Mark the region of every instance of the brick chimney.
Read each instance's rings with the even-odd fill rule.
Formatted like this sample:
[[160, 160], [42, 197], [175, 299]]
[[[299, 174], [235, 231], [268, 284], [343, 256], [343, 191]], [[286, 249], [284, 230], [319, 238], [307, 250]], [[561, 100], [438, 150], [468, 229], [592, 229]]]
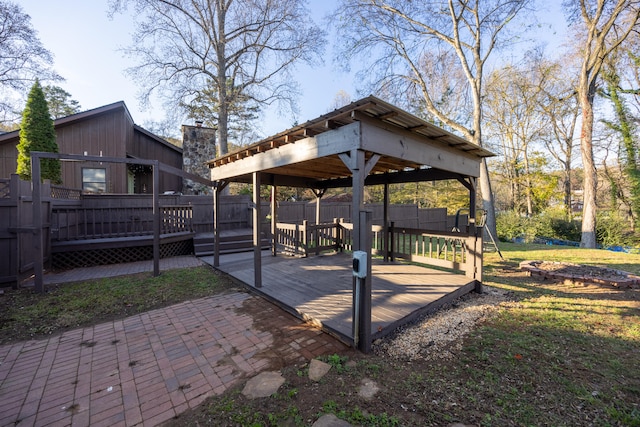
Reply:
[[[201, 121], [196, 121], [194, 125], [182, 125], [183, 157], [183, 170], [192, 174], [201, 176], [210, 180], [210, 170], [206, 162], [215, 158], [216, 148], [215, 149], [216, 136], [215, 138], [216, 129], [213, 128], [203, 127]], [[197, 195], [198, 194], [211, 194], [211, 189], [197, 182], [187, 179], [183, 179], [183, 194]]]

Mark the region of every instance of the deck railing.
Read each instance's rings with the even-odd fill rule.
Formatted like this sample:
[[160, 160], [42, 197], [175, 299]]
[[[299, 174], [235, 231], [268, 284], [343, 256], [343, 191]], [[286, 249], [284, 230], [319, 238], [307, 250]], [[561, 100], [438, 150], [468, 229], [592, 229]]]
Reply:
[[[137, 236], [153, 234], [153, 209], [149, 207], [116, 207], [94, 208], [70, 207], [58, 207], [52, 210], [52, 239], [58, 241]], [[160, 206], [161, 213], [160, 228], [160, 234], [170, 234], [192, 231], [192, 206]]]
[[340, 225], [337, 220], [333, 223], [315, 224], [310, 224], [305, 220], [300, 224], [276, 223], [276, 244], [283, 251], [299, 255], [306, 256], [310, 254], [318, 254], [324, 251], [333, 250], [339, 250], [341, 246], [341, 230]]
[[458, 232], [431, 231], [407, 228], [391, 228], [390, 232], [389, 255], [391, 259], [398, 258], [458, 270], [464, 270], [468, 260], [469, 254], [470, 242], [475, 241], [476, 237]]
[[[372, 225], [372, 254], [388, 256], [392, 261], [396, 258], [465, 272], [472, 276], [481, 251], [476, 248], [482, 248], [481, 229], [478, 228], [478, 235], [459, 232], [448, 232], [407, 228], [395, 228], [392, 223], [386, 230], [383, 226]], [[353, 250], [353, 224], [336, 219], [333, 223], [309, 224], [305, 221], [301, 224], [276, 223], [276, 242], [279, 248], [287, 252], [305, 256], [329, 250]]]

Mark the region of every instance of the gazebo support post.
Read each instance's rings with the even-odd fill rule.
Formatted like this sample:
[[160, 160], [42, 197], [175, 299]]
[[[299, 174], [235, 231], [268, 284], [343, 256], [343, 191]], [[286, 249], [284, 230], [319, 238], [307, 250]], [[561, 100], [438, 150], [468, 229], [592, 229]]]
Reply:
[[220, 217], [219, 219], [220, 211], [219, 213], [220, 205], [220, 189], [218, 184], [213, 189], [213, 224], [214, 246], [214, 254], [213, 263], [214, 267], [219, 267], [220, 263], [220, 232], [219, 227]]
[[383, 227], [382, 240], [384, 261], [387, 262], [389, 261], [389, 238], [390, 234], [389, 223], [389, 184], [384, 182], [383, 195]]
[[371, 336], [372, 292], [371, 240], [371, 234], [372, 212], [363, 210], [358, 213], [360, 221], [360, 231], [357, 237], [360, 243], [360, 247], [370, 248], [367, 251], [367, 273], [365, 279], [356, 279], [360, 284], [359, 292], [356, 292], [359, 298], [353, 303], [358, 305], [358, 310], [359, 316], [357, 348], [365, 354], [371, 352]]
[[159, 176], [159, 161], [154, 159], [152, 168], [153, 180], [153, 226], [154, 230], [153, 245], [153, 276], [156, 277], [160, 274], [159, 262], [160, 258], [160, 220], [159, 197], [159, 185], [160, 181]]
[[468, 234], [475, 237], [473, 247], [471, 250], [471, 254], [473, 257], [473, 278], [475, 281], [475, 290], [478, 294], [483, 292], [482, 275], [483, 255], [482, 230], [480, 228], [480, 238], [478, 238], [478, 230], [476, 226], [476, 214], [477, 178], [469, 177], [470, 182], [469, 213], [469, 225]]
[[260, 172], [253, 172], [253, 235], [254, 257], [254, 285], [257, 289], [262, 287], [261, 255], [261, 205], [260, 196], [261, 176]]
[[353, 150], [348, 154], [341, 155], [342, 160], [352, 173], [352, 195], [353, 251], [363, 251], [367, 253], [367, 276], [363, 279], [359, 279], [354, 276], [352, 283], [353, 292], [352, 303], [352, 330], [354, 345], [360, 350], [368, 354], [371, 350], [371, 229], [371, 212], [364, 211], [364, 191], [365, 179], [371, 171], [379, 159], [380, 155], [373, 155], [367, 162], [365, 158], [365, 152], [361, 150]]
[[277, 251], [277, 201], [277, 187], [275, 181], [271, 187], [270, 208], [271, 222], [270, 220], [271, 234], [271, 248], [272, 256], [276, 257]]
[[230, 182], [222, 180], [220, 181], [216, 181], [213, 190], [213, 223], [214, 245], [214, 267], [219, 267], [220, 263], [220, 198], [224, 190]]

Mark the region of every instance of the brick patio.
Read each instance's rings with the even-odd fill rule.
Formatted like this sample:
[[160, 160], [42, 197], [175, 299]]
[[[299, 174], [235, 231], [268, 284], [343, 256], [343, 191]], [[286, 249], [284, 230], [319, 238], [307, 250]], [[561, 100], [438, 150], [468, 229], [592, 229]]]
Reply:
[[[321, 355], [345, 351], [347, 347], [332, 337], [306, 325], [262, 298], [242, 292], [233, 292], [186, 302], [124, 319], [70, 331], [48, 339], [34, 340], [0, 346], [0, 425], [29, 425], [154, 426], [166, 421], [186, 410], [197, 406], [210, 396], [217, 395], [264, 370], [302, 362]], [[252, 313], [260, 313], [260, 321], [255, 321]]]

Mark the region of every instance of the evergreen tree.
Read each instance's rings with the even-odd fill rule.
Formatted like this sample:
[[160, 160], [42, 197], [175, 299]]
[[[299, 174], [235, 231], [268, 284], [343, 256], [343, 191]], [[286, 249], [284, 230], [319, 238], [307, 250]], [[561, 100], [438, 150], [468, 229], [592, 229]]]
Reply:
[[82, 108], [77, 100], [72, 99], [71, 94], [60, 87], [48, 85], [43, 88], [43, 89], [50, 113], [53, 119], [64, 117], [74, 114], [79, 113]]
[[[36, 80], [30, 91], [25, 108], [23, 112], [21, 125], [19, 134], [20, 140], [18, 145], [17, 172], [23, 180], [31, 180], [31, 151], [37, 151], [57, 153], [58, 149], [54, 127], [40, 81]], [[59, 160], [51, 159], [41, 159], [41, 179], [48, 179], [57, 184], [61, 184], [61, 169]]]

